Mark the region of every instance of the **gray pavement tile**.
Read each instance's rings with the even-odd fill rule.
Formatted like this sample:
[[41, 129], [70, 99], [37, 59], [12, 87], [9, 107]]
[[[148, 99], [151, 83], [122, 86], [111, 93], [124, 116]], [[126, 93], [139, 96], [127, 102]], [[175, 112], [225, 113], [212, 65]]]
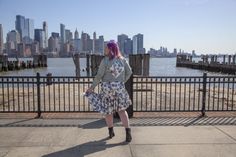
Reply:
[[6, 156], [3, 157], [40, 157], [46, 154], [50, 153], [50, 148], [48, 147], [13, 147], [8, 153]]
[[26, 128], [22, 127], [24, 128], [14, 127], [5, 127], [7, 128], [0, 127], [0, 146], [16, 146], [20, 145], [21, 142], [27, 137], [29, 133], [33, 131], [36, 128]]
[[217, 126], [215, 127], [221, 130], [221, 131], [230, 137], [235, 140], [236, 143], [236, 126]]
[[177, 143], [227, 143], [234, 143], [234, 140], [229, 137], [214, 127], [212, 126], [191, 126], [187, 127], [179, 126], [170, 126], [166, 127], [162, 126], [155, 127], [151, 127], [145, 126], [147, 127], [132, 127], [133, 139], [132, 143], [135, 144], [156, 144]]
[[167, 144], [165, 145], [131, 145], [131, 149], [133, 154], [133, 156], [138, 157], [235, 157], [236, 151], [236, 144], [210, 144], [204, 144], [188, 145], [190, 144], [182, 145], [181, 144], [175, 145], [171, 145]]
[[[21, 146], [52, 146], [54, 145], [59, 146], [62, 144], [60, 143], [65, 143], [69, 141], [74, 141], [78, 136], [78, 138], [80, 137], [79, 134], [80, 133], [82, 129], [74, 127], [35, 127], [35, 128], [31, 133], [30, 131], [24, 140], [23, 142], [22, 140]], [[68, 143], [71, 144], [73, 143]]]

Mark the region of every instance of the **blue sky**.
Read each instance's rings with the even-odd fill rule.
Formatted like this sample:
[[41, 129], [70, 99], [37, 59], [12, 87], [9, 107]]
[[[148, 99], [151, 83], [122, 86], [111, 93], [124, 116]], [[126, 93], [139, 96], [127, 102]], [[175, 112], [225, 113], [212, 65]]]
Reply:
[[15, 28], [15, 16], [19, 14], [29, 18], [34, 19], [35, 28], [42, 28], [42, 22], [47, 20], [49, 28], [49, 33], [53, 32], [59, 32], [61, 23], [65, 24], [66, 28], [74, 32], [76, 27], [81, 35], [82, 31], [89, 33], [91, 37], [93, 32], [96, 31], [98, 35], [104, 35], [105, 40], [113, 39], [117, 40], [117, 35], [123, 33], [131, 37], [136, 34], [140, 33], [144, 34], [144, 46], [147, 50], [151, 48], [159, 49], [160, 45], [166, 47], [172, 52], [174, 48], [181, 49], [190, 52], [195, 49], [197, 53], [236, 53], [236, 0], [0, 0], [0, 23], [3, 24], [4, 38], [7, 32]]

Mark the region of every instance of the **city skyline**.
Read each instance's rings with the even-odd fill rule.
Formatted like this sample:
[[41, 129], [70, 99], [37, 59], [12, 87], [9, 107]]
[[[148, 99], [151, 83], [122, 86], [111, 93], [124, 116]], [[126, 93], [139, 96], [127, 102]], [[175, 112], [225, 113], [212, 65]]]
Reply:
[[125, 5], [121, 2], [111, 2], [104, 0], [98, 2], [93, 1], [91, 6], [91, 1], [73, 1], [67, 2], [62, 0], [57, 2], [57, 5], [52, 5], [56, 2], [48, 2], [45, 6], [46, 0], [34, 1], [24, 0], [20, 1], [6, 0], [0, 0], [0, 22], [3, 26], [4, 43], [6, 40], [6, 34], [10, 31], [15, 29], [14, 21], [17, 14], [22, 15], [35, 21], [35, 28], [42, 28], [42, 22], [46, 20], [48, 28], [48, 35], [52, 32], [60, 32], [60, 23], [65, 24], [67, 29], [74, 31], [77, 27], [78, 32], [87, 32], [91, 34], [95, 31], [100, 34], [104, 34], [104, 40], [117, 39], [117, 35], [121, 34], [125, 34], [131, 37], [136, 34], [140, 33], [145, 35], [144, 47], [147, 51], [151, 48], [157, 49], [161, 46], [167, 47], [171, 51], [175, 48], [190, 52], [195, 49], [197, 53], [226, 53], [231, 54], [236, 53], [236, 30], [236, 21], [234, 20], [236, 1], [230, 0], [221, 1], [219, 0], [200, 0], [196, 1], [192, 0], [184, 0], [172, 1], [156, 0], [158, 1], [151, 0], [147, 3], [143, 1], [137, 1], [132, 0], [123, 2], [128, 5]]

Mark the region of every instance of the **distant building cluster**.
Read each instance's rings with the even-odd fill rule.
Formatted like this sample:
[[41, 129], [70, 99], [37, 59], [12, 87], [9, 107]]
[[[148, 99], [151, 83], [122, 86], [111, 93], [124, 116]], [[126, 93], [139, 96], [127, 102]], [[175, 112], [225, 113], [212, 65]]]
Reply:
[[176, 57], [177, 55], [178, 54], [183, 54], [190, 55], [194, 57], [198, 57], [197, 56], [194, 49], [192, 52], [193, 53], [189, 53], [184, 51], [180, 49], [178, 53], [177, 50], [178, 49], [174, 48], [173, 52], [169, 52], [167, 48], [163, 47], [159, 47], [161, 48], [158, 50], [151, 48], [150, 49], [148, 52], [152, 57]]
[[[4, 44], [3, 35], [3, 27], [0, 23], [0, 54], [6, 53], [11, 57], [30, 57], [35, 54], [42, 53], [42, 52], [46, 54], [50, 57], [68, 57], [75, 53], [86, 54], [103, 54], [105, 45], [107, 43], [104, 39], [103, 35], [97, 36], [96, 32], [94, 32], [92, 37], [88, 34], [82, 31], [80, 36], [77, 27], [74, 33], [70, 30], [65, 28], [67, 27], [63, 24], [60, 24], [60, 32], [52, 32], [49, 36], [48, 29], [48, 25], [45, 20], [42, 24], [42, 28], [34, 28], [34, 20], [25, 17], [21, 15], [16, 15], [15, 29], [8, 32], [6, 37], [6, 41]], [[121, 53], [126, 56], [130, 54], [141, 54], [145, 53], [145, 49], [143, 46], [144, 38], [143, 34], [139, 34], [135, 35], [131, 38], [124, 34], [122, 34], [117, 36], [117, 39]]]

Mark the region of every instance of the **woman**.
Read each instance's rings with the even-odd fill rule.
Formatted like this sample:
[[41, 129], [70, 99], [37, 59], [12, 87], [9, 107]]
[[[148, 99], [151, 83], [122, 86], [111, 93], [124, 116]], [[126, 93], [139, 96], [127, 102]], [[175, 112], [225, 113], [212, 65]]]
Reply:
[[[121, 54], [118, 46], [115, 41], [111, 40], [111, 41], [107, 43], [105, 50], [105, 56], [101, 62], [96, 76], [95, 77], [91, 87], [86, 91], [86, 95], [88, 98], [90, 105], [92, 105], [95, 111], [97, 111], [105, 115], [106, 124], [107, 124], [109, 132], [109, 137], [111, 138], [115, 136], [113, 128], [113, 113], [118, 112], [123, 125], [126, 131], [126, 142], [130, 142], [132, 139], [131, 134], [131, 130], [129, 124], [129, 120], [128, 115], [125, 109], [132, 103], [126, 90], [124, 83], [128, 80], [132, 73], [131, 69], [125, 58]], [[101, 90], [100, 94], [95, 93], [93, 92], [94, 88], [98, 85], [101, 80]]]

